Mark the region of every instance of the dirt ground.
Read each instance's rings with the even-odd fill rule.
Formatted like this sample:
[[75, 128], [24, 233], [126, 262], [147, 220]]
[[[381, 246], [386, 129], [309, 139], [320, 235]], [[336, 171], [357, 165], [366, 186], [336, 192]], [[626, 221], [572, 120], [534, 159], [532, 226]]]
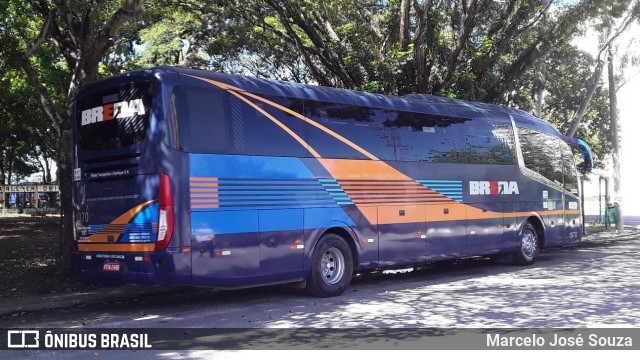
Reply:
[[14, 217], [12, 218], [0, 218], [0, 280], [0, 298], [34, 295], [43, 295], [53, 293], [66, 293], [95, 287], [83, 283], [73, 276], [62, 275], [57, 268], [57, 260], [59, 255], [60, 241], [59, 236], [60, 232], [59, 217], [36, 218], [30, 217]]

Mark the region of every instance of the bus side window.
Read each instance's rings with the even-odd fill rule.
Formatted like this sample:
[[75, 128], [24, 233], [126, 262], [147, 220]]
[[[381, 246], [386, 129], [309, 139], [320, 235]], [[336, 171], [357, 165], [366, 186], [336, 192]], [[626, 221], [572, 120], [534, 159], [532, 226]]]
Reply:
[[578, 177], [575, 165], [575, 157], [569, 145], [563, 142], [561, 146], [562, 152], [563, 169], [564, 179], [564, 185], [565, 189], [577, 196], [579, 192]]
[[328, 129], [343, 136], [347, 141], [341, 141], [324, 130], [308, 125], [309, 137], [309, 144], [324, 157], [331, 158], [356, 159], [367, 159], [366, 155], [350, 146], [348, 142], [358, 146], [381, 160], [394, 160], [394, 133], [384, 126], [386, 122], [396, 117], [395, 111], [385, 109], [309, 100], [304, 100], [304, 115]]
[[[286, 108], [299, 113], [302, 105], [300, 100], [280, 96], [258, 95], [269, 102], [252, 99], [253, 107], [243, 101], [234, 97], [230, 103], [233, 140], [233, 146], [232, 153], [237, 154], [292, 157], [309, 157], [310, 153], [306, 147], [308, 140], [308, 126], [301, 120], [292, 114], [282, 109]], [[295, 139], [291, 134], [295, 134], [303, 143]]]
[[181, 147], [187, 151], [194, 152], [212, 153], [217, 152], [224, 153], [228, 151], [230, 139], [229, 112], [229, 94], [220, 90], [200, 87], [186, 87], [178, 86], [175, 91], [177, 98], [177, 104], [182, 105], [182, 111], [178, 111], [180, 129], [179, 134]]
[[[309, 157], [309, 151], [281, 127], [273, 121], [274, 118], [304, 141], [307, 137], [304, 125], [300, 120], [273, 105], [256, 100], [250, 100], [252, 105], [226, 92], [213, 88], [177, 86], [174, 92], [176, 98], [175, 103], [179, 132], [180, 148], [188, 152], [273, 156]], [[269, 101], [284, 107], [293, 107], [297, 101], [281, 97], [267, 97]]]
[[168, 114], [166, 118], [167, 122], [165, 126], [165, 142], [171, 147], [178, 150], [183, 150], [180, 148], [179, 133], [178, 120], [178, 116], [176, 102], [176, 96], [175, 92], [170, 95], [169, 110]]
[[562, 185], [563, 181], [561, 157], [559, 151], [561, 142], [558, 138], [530, 129], [518, 127], [518, 132], [524, 160], [526, 167], [538, 173], [558, 185]]
[[513, 132], [509, 123], [489, 122], [482, 119], [475, 119], [465, 125], [464, 137], [461, 142], [466, 146], [461, 153], [464, 155], [464, 162], [468, 163], [483, 164], [491, 164], [512, 165], [516, 164], [513, 136]]
[[463, 136], [461, 132], [462, 124], [470, 120], [464, 118], [408, 112], [398, 112], [397, 120], [387, 122], [384, 126], [397, 128], [396, 159], [402, 161], [419, 161], [443, 163], [457, 163], [463, 161], [461, 155], [461, 137]]

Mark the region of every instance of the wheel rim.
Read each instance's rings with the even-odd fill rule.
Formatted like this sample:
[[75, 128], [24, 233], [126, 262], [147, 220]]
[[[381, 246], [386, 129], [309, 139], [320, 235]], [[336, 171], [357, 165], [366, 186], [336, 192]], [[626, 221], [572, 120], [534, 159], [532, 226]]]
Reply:
[[324, 282], [330, 285], [334, 285], [341, 281], [344, 275], [345, 267], [345, 261], [343, 253], [339, 249], [332, 247], [325, 251], [322, 257], [321, 262], [321, 270], [322, 278]]
[[533, 231], [529, 230], [525, 230], [522, 235], [521, 244], [521, 248], [522, 254], [527, 260], [531, 260], [535, 257], [537, 250], [537, 240], [536, 236]]

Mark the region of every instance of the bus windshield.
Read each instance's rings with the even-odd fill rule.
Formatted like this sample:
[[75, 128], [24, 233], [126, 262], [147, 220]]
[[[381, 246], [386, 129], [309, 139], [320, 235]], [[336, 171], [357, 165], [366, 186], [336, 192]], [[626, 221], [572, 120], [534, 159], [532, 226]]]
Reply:
[[126, 83], [119, 86], [105, 89], [90, 93], [78, 99], [76, 111], [79, 122], [79, 145], [82, 150], [91, 151], [99, 151], [116, 149], [134, 144], [145, 137], [148, 126], [151, 101], [152, 85], [149, 81], [139, 83]]

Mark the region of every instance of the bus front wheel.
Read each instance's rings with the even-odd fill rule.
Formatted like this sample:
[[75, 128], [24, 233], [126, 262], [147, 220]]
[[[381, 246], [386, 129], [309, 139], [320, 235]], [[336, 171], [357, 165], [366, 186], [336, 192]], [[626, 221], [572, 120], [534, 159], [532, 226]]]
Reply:
[[519, 235], [519, 239], [520, 245], [518, 251], [515, 252], [513, 256], [513, 262], [517, 265], [529, 265], [533, 264], [540, 250], [540, 245], [537, 231], [531, 222], [527, 222], [523, 227]]
[[353, 258], [351, 249], [348, 244], [341, 236], [332, 233], [328, 233], [323, 235], [316, 246], [312, 255], [311, 266], [311, 273], [307, 281], [306, 289], [311, 295], [321, 297], [329, 297], [341, 295], [350, 283], [353, 275]]

